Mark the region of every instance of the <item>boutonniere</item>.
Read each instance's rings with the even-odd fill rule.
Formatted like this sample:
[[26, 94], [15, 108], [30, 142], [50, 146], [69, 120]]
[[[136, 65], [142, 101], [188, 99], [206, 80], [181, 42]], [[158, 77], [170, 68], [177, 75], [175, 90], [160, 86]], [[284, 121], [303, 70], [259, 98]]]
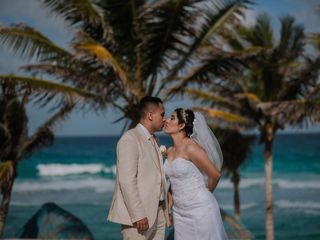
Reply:
[[165, 145], [161, 145], [160, 148], [159, 146], [160, 152], [163, 158], [166, 159], [167, 157], [167, 150]]

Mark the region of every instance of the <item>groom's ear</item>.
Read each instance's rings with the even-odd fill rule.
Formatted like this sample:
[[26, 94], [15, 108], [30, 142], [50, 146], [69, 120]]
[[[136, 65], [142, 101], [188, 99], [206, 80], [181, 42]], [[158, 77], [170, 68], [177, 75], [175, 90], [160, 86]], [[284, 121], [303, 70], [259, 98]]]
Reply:
[[147, 119], [151, 121], [153, 120], [152, 112], [147, 112]]

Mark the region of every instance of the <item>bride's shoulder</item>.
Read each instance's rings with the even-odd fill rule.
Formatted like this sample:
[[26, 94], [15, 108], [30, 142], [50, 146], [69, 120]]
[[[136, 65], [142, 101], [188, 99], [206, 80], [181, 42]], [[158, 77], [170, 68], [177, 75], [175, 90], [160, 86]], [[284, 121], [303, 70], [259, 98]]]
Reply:
[[194, 141], [192, 139], [188, 139], [188, 141], [187, 141], [185, 146], [186, 150], [186, 152], [194, 153], [195, 152], [201, 151], [201, 147]]
[[190, 138], [186, 138], [185, 141], [185, 146], [188, 147], [197, 147], [197, 143], [193, 140]]
[[172, 146], [168, 148], [167, 151], [167, 157], [169, 160], [172, 156], [173, 152], [173, 147]]

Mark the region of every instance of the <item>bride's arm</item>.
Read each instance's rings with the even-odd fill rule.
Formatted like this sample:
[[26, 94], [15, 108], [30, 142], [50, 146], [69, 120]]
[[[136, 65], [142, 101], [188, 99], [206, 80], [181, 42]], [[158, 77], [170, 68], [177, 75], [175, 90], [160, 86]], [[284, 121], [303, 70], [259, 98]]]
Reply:
[[218, 183], [221, 176], [221, 174], [210, 160], [204, 150], [196, 144], [192, 143], [193, 144], [188, 144], [186, 151], [188, 158], [189, 159], [201, 170], [207, 174], [208, 178], [208, 187], [211, 192], [214, 190]]
[[213, 192], [217, 185], [219, 181], [220, 180], [216, 181], [214, 179], [210, 178], [208, 178], [208, 190], [211, 192]]

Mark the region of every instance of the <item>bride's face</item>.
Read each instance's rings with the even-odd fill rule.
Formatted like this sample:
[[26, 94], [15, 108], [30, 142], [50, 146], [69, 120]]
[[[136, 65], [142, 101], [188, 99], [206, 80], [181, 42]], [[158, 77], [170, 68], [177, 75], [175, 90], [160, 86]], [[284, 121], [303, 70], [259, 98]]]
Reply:
[[169, 134], [174, 134], [180, 132], [182, 128], [183, 130], [184, 124], [179, 124], [178, 118], [176, 112], [174, 112], [171, 116], [171, 117], [166, 120], [165, 129], [165, 133]]

